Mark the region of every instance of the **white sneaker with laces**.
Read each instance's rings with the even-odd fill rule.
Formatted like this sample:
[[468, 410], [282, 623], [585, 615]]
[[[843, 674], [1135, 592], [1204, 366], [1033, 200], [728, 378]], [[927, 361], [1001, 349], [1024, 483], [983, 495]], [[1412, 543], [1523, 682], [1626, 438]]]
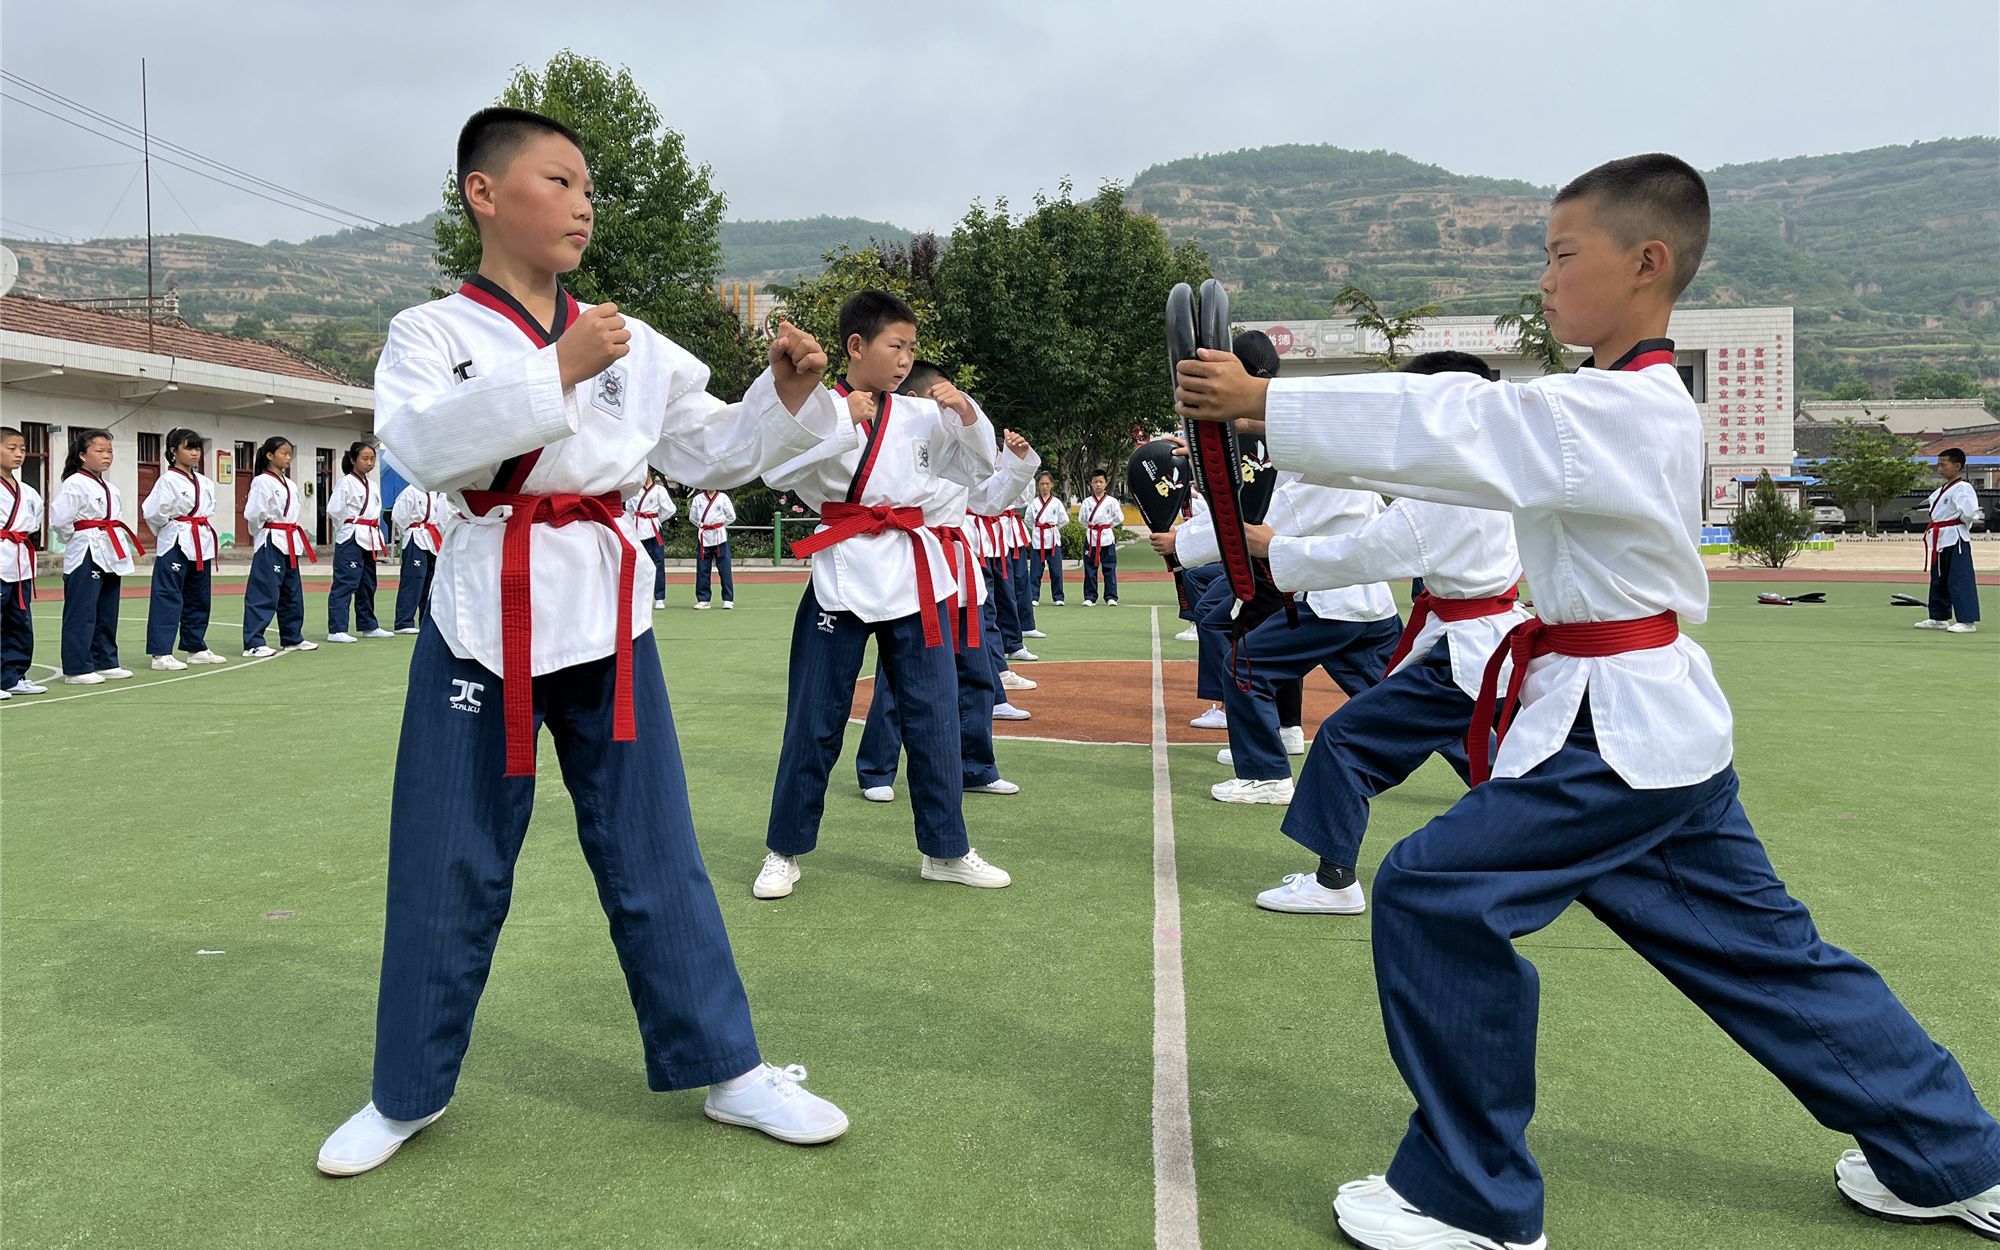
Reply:
[[277, 650], [267, 645], [260, 645], [252, 648], [246, 649], [242, 652], [242, 658], [251, 659], [269, 658], [278, 654]]
[[1210, 708], [1189, 722], [1191, 727], [1203, 729], [1227, 730], [1227, 714], [1220, 706], [1211, 706]]
[[1000, 795], [1013, 795], [1019, 793], [1020, 787], [1015, 783], [1002, 778], [982, 785], [965, 788], [965, 793]]
[[395, 632], [379, 627], [365, 631], [358, 637], [369, 639], [386, 639], [395, 637]]
[[884, 785], [864, 788], [863, 797], [870, 802], [883, 803], [893, 802], [895, 798], [894, 786]]
[[1001, 684], [1004, 689], [1011, 690], [1032, 690], [1038, 688], [1038, 682], [1022, 677], [1010, 670], [1005, 670], [1001, 676]]
[[106, 678], [98, 673], [85, 673], [64, 676], [64, 684], [71, 685], [90, 685], [103, 684]]
[[187, 663], [191, 665], [218, 665], [227, 663], [226, 658], [214, 652], [209, 648], [188, 655]]
[[1935, 619], [1923, 619], [1914, 623], [1914, 628], [1932, 630], [1947, 630], [1952, 622]]
[[1864, 1212], [1886, 1221], [1900, 1223], [1923, 1223], [1961, 1221], [1987, 1240], [2000, 1241], [2000, 1186], [1940, 1207], [1919, 1207], [1900, 1199], [1879, 1180], [1862, 1151], [1851, 1148], [1840, 1156], [1835, 1167], [1836, 1184], [1842, 1195]]
[[283, 650], [290, 652], [310, 652], [318, 649], [318, 644], [310, 640], [302, 640], [298, 643], [285, 646]]
[[753, 897], [761, 899], [775, 899], [789, 896], [801, 874], [795, 857], [782, 855], [776, 852], [768, 852], [753, 885]]
[[120, 680], [132, 678], [134, 675], [133, 671], [120, 666], [115, 666], [102, 670], [98, 670], [98, 675], [108, 680]]
[[1034, 661], [1040, 658], [1024, 646], [1007, 653], [1006, 658], [1012, 661]]
[[1305, 754], [1306, 746], [1303, 726], [1282, 726], [1279, 731], [1286, 755], [1299, 756]]
[[149, 667], [155, 671], [179, 671], [184, 670], [189, 666], [172, 655], [153, 656]]
[[694, 610], [710, 610], [712, 605], [709, 601], [697, 601], [694, 605]]
[[329, 1176], [351, 1176], [367, 1172], [379, 1166], [395, 1154], [407, 1140], [442, 1116], [444, 1109], [417, 1120], [394, 1120], [382, 1115], [371, 1101], [330, 1135], [318, 1153], [317, 1169]]
[[329, 633], [325, 641], [332, 644], [350, 644], [357, 643], [358, 639], [353, 635], [345, 631]]
[[403, 636], [412, 636], [417, 635], [421, 632], [419, 627], [406, 627], [395, 630], [395, 634]]
[[1174, 640], [1182, 642], [1196, 642], [1200, 639], [1196, 626], [1190, 625], [1174, 635]]
[[23, 677], [8, 689], [8, 693], [16, 695], [34, 695], [47, 693], [47, 687]]
[[1313, 872], [1287, 874], [1280, 886], [1260, 893], [1256, 897], [1256, 906], [1270, 911], [1300, 914], [1358, 915], [1366, 911], [1365, 895], [1358, 881], [1342, 889], [1330, 890], [1320, 884]]
[[1028, 629], [1023, 631], [1023, 638], [1043, 639], [1047, 637], [1046, 633], [1038, 629]]
[[1956, 622], [1946, 627], [1946, 632], [1957, 634], [1968, 634], [1977, 632], [1977, 627], [1975, 623], [1963, 622]]
[[1032, 715], [1028, 710], [1016, 707], [1007, 701], [996, 705], [993, 711], [993, 719], [1009, 721], [1025, 721], [1031, 719]]
[[755, 1129], [789, 1144], [814, 1145], [832, 1141], [849, 1131], [849, 1119], [836, 1105], [802, 1088], [808, 1074], [805, 1068], [796, 1064], [781, 1068], [763, 1063], [748, 1086], [732, 1092], [722, 1083], [709, 1086], [703, 1113], [716, 1122]]
[[969, 850], [965, 856], [954, 858], [923, 857], [919, 875], [923, 880], [956, 883], [977, 888], [1001, 888], [1010, 885], [1011, 877], [1007, 872], [983, 860], [975, 850]]
[[732, 600], [725, 599], [721, 603], [721, 607], [725, 610], [733, 610], [734, 605]]
[[1294, 795], [1294, 782], [1289, 778], [1258, 780], [1233, 778], [1211, 786], [1211, 795], [1218, 801], [1227, 803], [1289, 805]]
[[1416, 1210], [1379, 1175], [1341, 1185], [1333, 1205], [1338, 1230], [1357, 1245], [1373, 1250], [1545, 1250], [1549, 1243], [1545, 1234], [1525, 1243], [1506, 1242], [1447, 1225]]

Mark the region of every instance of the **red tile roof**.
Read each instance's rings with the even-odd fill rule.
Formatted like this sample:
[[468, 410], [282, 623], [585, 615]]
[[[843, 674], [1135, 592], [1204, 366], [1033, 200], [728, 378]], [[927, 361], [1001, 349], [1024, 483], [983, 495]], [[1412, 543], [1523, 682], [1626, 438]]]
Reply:
[[36, 336], [141, 352], [153, 352], [201, 362], [349, 386], [363, 385], [274, 344], [195, 329], [180, 323], [156, 323], [151, 327], [152, 347], [148, 346], [148, 325], [142, 318], [97, 311], [33, 297], [10, 294], [0, 297], [0, 329]]
[[2000, 456], [2000, 427], [1989, 431], [1969, 431], [1924, 436], [1917, 454], [1921, 456], [1935, 456], [1944, 449], [1957, 446], [1968, 456]]

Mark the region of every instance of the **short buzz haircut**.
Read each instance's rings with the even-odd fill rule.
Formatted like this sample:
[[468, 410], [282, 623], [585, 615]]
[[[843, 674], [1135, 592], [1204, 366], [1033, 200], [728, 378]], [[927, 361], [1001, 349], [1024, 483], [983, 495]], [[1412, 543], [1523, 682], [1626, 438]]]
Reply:
[[851, 337], [859, 335], [864, 343], [870, 342], [890, 326], [901, 323], [916, 327], [917, 316], [907, 302], [887, 290], [863, 290], [849, 297], [839, 311], [837, 331], [843, 351]]
[[1595, 200], [1599, 225], [1627, 248], [1655, 238], [1666, 243], [1672, 254], [1673, 295], [1677, 298], [1698, 272], [1710, 234], [1710, 204], [1706, 184], [1700, 173], [1682, 159], [1661, 152], [1618, 159], [1598, 166], [1575, 178], [1556, 194], [1554, 205], [1587, 198]]
[[[457, 185], [462, 196], [466, 180], [475, 170], [493, 176], [500, 174], [525, 145], [539, 134], [553, 134], [566, 138], [582, 152], [584, 145], [581, 136], [572, 128], [544, 115], [519, 108], [496, 106], [480, 110], [469, 118], [460, 131], [456, 151], [456, 169]], [[467, 205], [467, 217], [477, 226]]]
[[1251, 329], [1243, 331], [1234, 338], [1231, 351], [1240, 361], [1248, 373], [1255, 377], [1268, 379], [1277, 377], [1280, 369], [1280, 359], [1274, 343], [1264, 331]]
[[[1966, 463], [1966, 454], [1961, 448], [1951, 447], [1939, 452], [1939, 462], [1950, 462], [1962, 470]], [[0, 431], [0, 436], [4, 436], [4, 431]]]
[[25, 441], [25, 435], [22, 430], [12, 426], [0, 425], [0, 443], [13, 439], [20, 439]]
[[1099, 478], [1105, 478], [1108, 483], [1109, 475], [1104, 468], [1093, 469], [1090, 475], [1090, 480], [1094, 481]]
[[950, 382], [950, 376], [942, 367], [932, 362], [920, 359], [913, 362], [911, 370], [902, 383], [899, 393], [912, 396], [927, 396], [934, 385], [939, 382]]
[[1405, 363], [1399, 371], [1415, 374], [1432, 375], [1451, 372], [1462, 372], [1479, 376], [1491, 381], [1499, 381], [1499, 373], [1482, 358], [1467, 352], [1452, 350], [1441, 350], [1418, 354]]

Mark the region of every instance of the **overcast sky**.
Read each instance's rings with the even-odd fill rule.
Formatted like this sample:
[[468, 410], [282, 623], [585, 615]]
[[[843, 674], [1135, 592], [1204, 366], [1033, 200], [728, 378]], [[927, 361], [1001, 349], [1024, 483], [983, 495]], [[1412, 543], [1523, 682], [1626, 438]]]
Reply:
[[[1702, 167], [2000, 131], [2000, 5], [1991, 0], [1625, 3], [1228, 4], [1154, 0], [1144, 3], [903, 4], [884, 11], [863, 3], [437, 4], [359, 0], [339, 4], [71, 0], [7, 5], [0, 20], [0, 64], [9, 72], [134, 126], [140, 121], [139, 59], [149, 60], [152, 129], [160, 137], [348, 211], [396, 224], [435, 209], [458, 124], [496, 96], [516, 64], [540, 65], [564, 46], [629, 68], [743, 219], [852, 214], [920, 228], [948, 228], [972, 200], [1008, 196], [1018, 205], [1069, 176], [1082, 192], [1177, 156], [1288, 142], [1391, 149], [1460, 172], [1554, 183], [1603, 159], [1642, 150], [1670, 149]], [[135, 154], [8, 100], [0, 101], [0, 208], [7, 235], [128, 236], [144, 228]], [[294, 241], [339, 227], [156, 163], [155, 229]], [[10, 81], [5, 95], [64, 111]]]

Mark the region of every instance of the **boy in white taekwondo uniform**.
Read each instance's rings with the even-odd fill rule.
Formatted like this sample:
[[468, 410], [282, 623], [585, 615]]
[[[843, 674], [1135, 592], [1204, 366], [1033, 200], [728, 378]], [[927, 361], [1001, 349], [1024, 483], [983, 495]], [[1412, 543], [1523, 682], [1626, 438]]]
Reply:
[[[1352, 915], [1365, 911], [1365, 896], [1354, 874], [1373, 796], [1402, 782], [1435, 751], [1469, 783], [1466, 737], [1486, 663], [1507, 633], [1529, 616], [1518, 604], [1517, 586], [1522, 574], [1509, 513], [1398, 499], [1360, 531], [1335, 537], [1276, 537], [1268, 527], [1245, 527], [1251, 553], [1268, 556], [1278, 587], [1291, 591], [1420, 577], [1425, 581], [1382, 681], [1350, 699], [1321, 725], [1282, 824], [1283, 832], [1319, 856], [1315, 871], [1288, 875], [1280, 885], [1257, 895], [1258, 906], [1279, 912]], [[1422, 375], [1458, 371], [1491, 379], [1486, 362], [1464, 352], [1444, 351], [1418, 355], [1403, 371]]]
[[1030, 540], [1030, 594], [1038, 601], [1043, 577], [1046, 571], [1053, 606], [1064, 606], [1063, 585], [1063, 548], [1062, 531], [1071, 519], [1067, 505], [1054, 495], [1052, 476], [1044, 472], [1037, 478], [1035, 495], [1024, 511], [1024, 520]]
[[[1298, 679], [1322, 667], [1351, 698], [1380, 681], [1401, 630], [1394, 598], [1379, 580], [1312, 591], [1304, 596], [1296, 627], [1286, 612], [1273, 613], [1233, 644], [1226, 628], [1212, 623], [1214, 606], [1232, 597], [1226, 577], [1212, 580], [1196, 611], [1203, 661], [1212, 667], [1204, 689], [1219, 690], [1224, 704], [1233, 778], [1210, 787], [1212, 797], [1221, 802], [1286, 805], [1293, 799], [1294, 785], [1276, 703], [1276, 683]], [[1283, 480], [1274, 493], [1268, 515], [1273, 531], [1291, 536], [1338, 536], [1363, 530], [1382, 510], [1381, 498], [1374, 492], [1323, 487]], [[1184, 565], [1209, 565], [1221, 559], [1210, 512], [1174, 528], [1175, 553]]]
[[768, 854], [752, 887], [756, 898], [786, 897], [800, 876], [797, 858], [816, 847], [830, 772], [838, 757], [865, 646], [873, 637], [907, 750], [921, 878], [984, 887], [1005, 887], [1011, 879], [971, 849], [963, 820], [952, 600], [961, 593], [953, 561], [936, 531], [957, 522], [962, 507], [941, 489], [946, 481], [971, 488], [995, 470], [993, 427], [978, 406], [945, 380], [933, 384], [928, 397], [892, 395], [915, 365], [916, 316], [903, 301], [884, 291], [863, 291], [849, 298], [840, 311], [839, 330], [849, 363], [841, 397], [856, 389], [877, 394], [873, 408], [855, 407], [846, 439], [828, 440], [838, 455], [814, 452], [765, 476], [772, 488], [795, 491], [821, 514], [821, 526], [793, 550], [811, 557], [811, 578], [795, 618], [789, 662], [787, 719], [767, 834]]
[[[1392, 848], [1375, 878], [1372, 944], [1389, 1047], [1418, 1104], [1389, 1173], [1340, 1187], [1334, 1214], [1344, 1234], [1366, 1247], [1544, 1246], [1542, 1178], [1524, 1138], [1534, 1104], [1537, 974], [1512, 945], [1580, 901], [1784, 1082], [1821, 1123], [1860, 1140], [1835, 1166], [1839, 1192], [1866, 1211], [1894, 1220], [1960, 1220], [1990, 1236], [2000, 1225], [2000, 1130], [1949, 1053], [1929, 1038], [1871, 967], [1821, 940], [1805, 908], [1785, 892], [1736, 795], [1730, 711], [1704, 653], [1677, 625], [1706, 618], [1708, 581], [1693, 539], [1700, 521], [1701, 420], [1662, 337], [1675, 298], [1698, 269], [1710, 215], [1701, 175], [1673, 156], [1617, 160], [1583, 175], [1557, 193], [1542, 286], [1551, 331], [1610, 364], [1520, 385], [1397, 373], [1260, 382], [1218, 352], [1181, 364], [1177, 408], [1198, 419], [1265, 421], [1274, 460], [1315, 480], [1510, 512], [1540, 618], [1519, 625], [1496, 654], [1515, 665], [1491, 780], [1476, 749], [1473, 788], [1456, 806]], [[1488, 662], [1474, 723], [1491, 714], [1499, 664]], [[1654, 1244], [1667, 1237], [1631, 1229], [1625, 1242]]]
[[1103, 579], [1105, 602], [1114, 607], [1117, 603], [1117, 559], [1116, 530], [1124, 521], [1123, 505], [1115, 498], [1107, 494], [1108, 477], [1100, 470], [1092, 474], [1090, 481], [1091, 493], [1078, 503], [1076, 515], [1085, 532], [1084, 573], [1084, 605], [1093, 607], [1097, 600], [1100, 572]]
[[410, 483], [399, 493], [392, 511], [392, 522], [402, 551], [400, 576], [395, 608], [395, 633], [417, 635], [420, 620], [428, 615], [429, 594], [435, 571], [435, 562], [443, 548], [444, 535], [456, 515], [445, 495]]
[[43, 502], [38, 491], [19, 479], [18, 472], [28, 456], [24, 431], [11, 427], [0, 427], [0, 697], [46, 693], [46, 688], [28, 677], [34, 642], [31, 603], [34, 596], [36, 540], [43, 526]]
[[1971, 531], [1967, 523], [1980, 515], [1976, 489], [1964, 479], [1965, 453], [1959, 448], [1947, 448], [1939, 454], [1939, 470], [1945, 481], [1928, 499], [1929, 521], [1925, 535], [1930, 587], [1926, 619], [1916, 622], [1917, 627], [1959, 633], [1975, 633], [1980, 614], [1976, 579], [1972, 563]]
[[428, 619], [415, 645], [392, 796], [388, 895], [372, 1101], [327, 1140], [318, 1166], [341, 1176], [374, 1168], [449, 1103], [509, 899], [513, 866], [533, 808], [538, 726], [549, 727], [641, 1028], [648, 1084], [657, 1091], [709, 1085], [705, 1114], [795, 1143], [823, 1142], [846, 1132], [847, 1117], [800, 1086], [805, 1070], [761, 1064], [742, 985], [696, 842], [679, 752], [653, 637], [646, 571], [621, 501], [637, 491], [649, 461], [670, 475], [745, 480], [839, 428], [816, 343], [785, 325], [770, 346], [771, 365], [737, 405], [707, 395], [708, 368], [676, 344], [608, 305], [580, 306], [555, 280], [578, 264], [593, 224], [589, 176], [576, 135], [554, 121], [516, 109], [484, 109], [466, 124], [457, 152], [466, 204], [481, 233], [482, 269], [456, 293], [395, 317], [376, 374], [378, 436], [415, 483], [448, 492], [468, 516], [447, 535]]
[[[198, 470], [205, 441], [191, 429], [175, 428], [165, 439], [166, 466], [141, 506], [141, 517], [157, 536], [147, 627], [147, 648], [154, 670], [177, 671], [191, 664], [221, 664], [227, 661], [208, 648], [205, 637], [210, 615], [212, 565], [220, 551], [214, 519], [218, 498], [216, 483]], [[184, 663], [173, 655], [177, 634], [181, 648], [190, 653]]]
[[304, 605], [298, 560], [316, 561], [316, 551], [299, 520], [302, 494], [288, 476], [296, 448], [286, 439], [273, 436], [260, 445], [253, 470], [254, 476], [244, 507], [244, 517], [252, 532], [252, 563], [244, 593], [244, 658], [268, 658], [278, 653], [265, 643], [265, 631], [274, 618], [278, 624], [280, 645], [287, 651], [312, 651], [319, 645], [303, 638]]
[[[999, 696], [994, 667], [998, 634], [992, 601], [999, 588], [981, 569], [972, 540], [979, 522], [974, 512], [1008, 496], [1032, 478], [1041, 460], [1025, 438], [1006, 430], [996, 470], [983, 484], [969, 489], [953, 481], [940, 482], [941, 505], [959, 508], [959, 520], [939, 527], [959, 587], [949, 604], [954, 624], [954, 659], [957, 674], [961, 779], [965, 792], [1001, 795], [1018, 794], [1020, 786], [1000, 776], [992, 727]], [[895, 712], [896, 700], [878, 663], [873, 696], [856, 760], [857, 779], [865, 798], [877, 802], [892, 802], [902, 741]], [[904, 385], [904, 392], [922, 394], [945, 375], [920, 362]], [[952, 537], [953, 529], [966, 536], [962, 540]]]
[[358, 638], [347, 630], [350, 599], [361, 638], [390, 638], [394, 633], [381, 627], [374, 608], [379, 558], [388, 548], [381, 524], [382, 500], [374, 475], [376, 449], [366, 441], [354, 443], [342, 458], [342, 474], [327, 495], [326, 515], [334, 524], [333, 578], [328, 600], [328, 643], [351, 644]]
[[733, 609], [733, 580], [732, 557], [727, 527], [738, 519], [729, 494], [718, 490], [699, 490], [689, 500], [689, 520], [697, 527], [698, 556], [695, 588], [697, 609], [708, 609], [711, 599], [711, 570], [719, 575], [722, 607], [726, 610]]
[[653, 607], [657, 609], [666, 607], [666, 578], [664, 562], [664, 528], [678, 512], [677, 505], [666, 485], [664, 477], [655, 470], [648, 470], [644, 490], [626, 501], [625, 509], [634, 518], [644, 552], [653, 564], [655, 575]]

